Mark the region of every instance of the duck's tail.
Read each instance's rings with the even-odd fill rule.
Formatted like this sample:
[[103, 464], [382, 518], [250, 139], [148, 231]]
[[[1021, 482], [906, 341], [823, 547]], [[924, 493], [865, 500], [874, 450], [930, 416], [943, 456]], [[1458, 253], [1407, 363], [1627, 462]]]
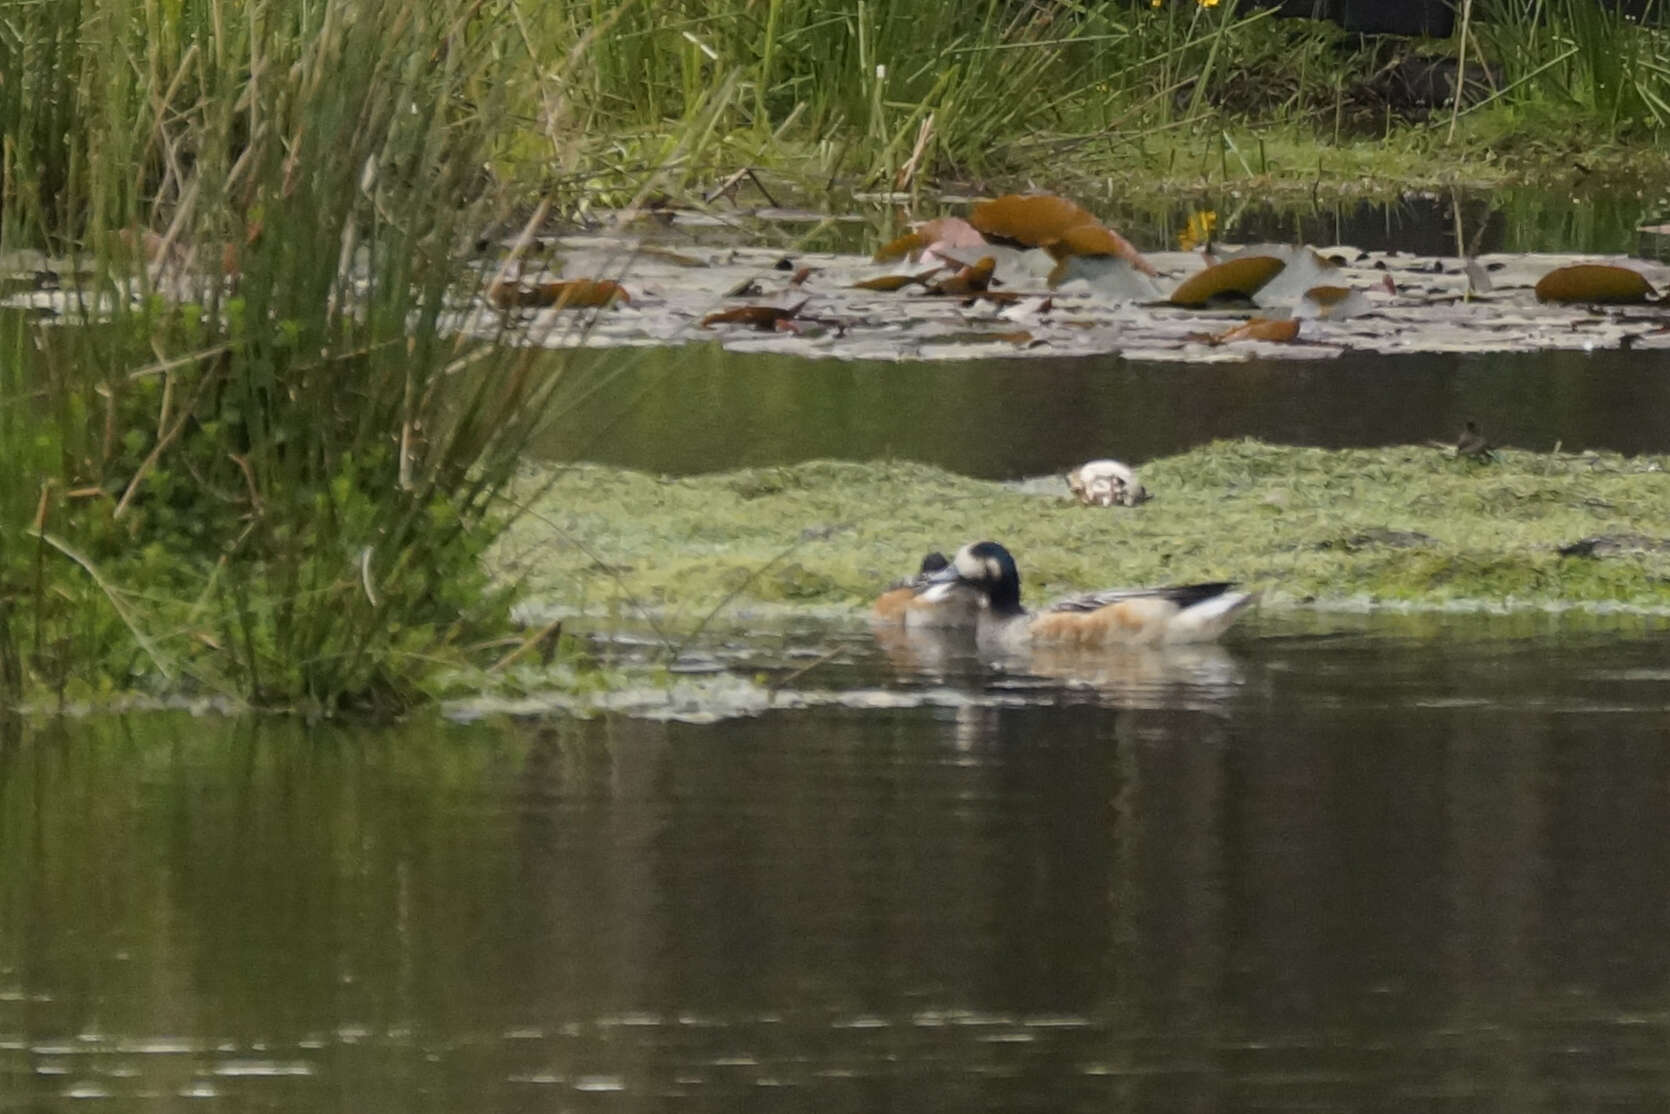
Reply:
[[1222, 590], [1189, 605], [1175, 615], [1166, 628], [1165, 642], [1201, 642], [1215, 640], [1237, 619], [1241, 611], [1256, 600], [1257, 593], [1228, 590], [1227, 584]]

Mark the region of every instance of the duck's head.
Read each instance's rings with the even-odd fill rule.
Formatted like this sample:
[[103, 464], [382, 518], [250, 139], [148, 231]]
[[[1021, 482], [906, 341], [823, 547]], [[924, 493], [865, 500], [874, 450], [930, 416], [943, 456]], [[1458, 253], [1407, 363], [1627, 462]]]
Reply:
[[999, 613], [1020, 611], [1020, 578], [1014, 559], [1002, 545], [991, 541], [966, 544], [957, 552], [947, 567], [929, 578], [938, 583], [956, 582], [969, 586], [983, 595], [992, 611]]

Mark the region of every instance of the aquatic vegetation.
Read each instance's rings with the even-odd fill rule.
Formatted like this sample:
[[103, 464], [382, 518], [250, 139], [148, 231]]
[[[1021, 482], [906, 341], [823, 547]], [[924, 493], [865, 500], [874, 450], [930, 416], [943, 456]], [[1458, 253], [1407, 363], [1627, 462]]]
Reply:
[[6, 137], [0, 203], [0, 255], [43, 261], [59, 286], [44, 318], [0, 315], [0, 464], [0, 704], [43, 690], [75, 695], [129, 689], [227, 695], [265, 707], [401, 709], [421, 696], [421, 680], [437, 660], [469, 657], [465, 647], [506, 632], [504, 593], [486, 583], [476, 561], [504, 512], [496, 500], [541, 416], [552, 378], [488, 336], [465, 342], [436, 327], [454, 303], [480, 294], [481, 273], [458, 256], [492, 211], [479, 179], [507, 110], [496, 67], [518, 49], [513, 27], [470, 1], [275, 5], [260, 19], [226, 19], [218, 3], [29, 5], [15, 11], [0, 43], [53, 48], [7, 74], [0, 109]]
[[[713, 338], [729, 349], [865, 359], [956, 359], [1015, 352], [1038, 358], [1104, 353], [1156, 360], [1325, 359], [1351, 353], [1623, 348], [1670, 346], [1670, 315], [1604, 307], [1606, 290], [1587, 283], [1574, 301], [1539, 300], [1537, 287], [1582, 258], [1541, 255], [1431, 256], [1331, 244], [1321, 250], [1259, 243], [1204, 269], [1198, 253], [1152, 251], [1146, 258], [1152, 278], [1115, 256], [1070, 256], [1067, 262], [1084, 266], [1063, 280], [1045, 250], [991, 245], [977, 261], [904, 273], [856, 252], [784, 253], [744, 241], [691, 246], [675, 264], [648, 250], [702, 220], [677, 212], [648, 239], [621, 233], [551, 237], [548, 267], [585, 266], [591, 272], [630, 269], [634, 300], [573, 328], [572, 318], [547, 310], [508, 322], [521, 342], [555, 348], [680, 344]], [[1603, 266], [1583, 264], [1575, 272], [1617, 275], [1637, 291], [1670, 279], [1670, 267], [1656, 261], [1620, 258]], [[477, 302], [445, 324], [489, 340], [508, 327], [501, 309]], [[1251, 302], [1268, 322], [1232, 333], [1222, 311]]]
[[1156, 496], [1138, 508], [1113, 512], [1078, 505], [1064, 483], [1049, 497], [908, 462], [806, 464], [674, 479], [589, 465], [562, 467], [528, 482], [549, 483], [533, 515], [514, 526], [493, 558], [499, 576], [521, 580], [544, 607], [582, 611], [598, 620], [648, 609], [672, 628], [695, 623], [726, 599], [734, 608], [865, 609], [880, 589], [917, 566], [923, 552], [1001, 536], [1027, 571], [1026, 594], [1031, 603], [1117, 584], [1139, 585], [1234, 580], [1263, 592], [1264, 606], [1372, 600], [1385, 605], [1505, 608], [1579, 605], [1670, 608], [1670, 553], [1636, 548], [1599, 561], [1562, 557], [1558, 547], [1598, 535], [1662, 535], [1670, 491], [1670, 458], [1591, 454], [1539, 454], [1498, 447], [1493, 465], [1428, 446], [1332, 451], [1233, 440], [1144, 464], [1143, 477]]
[[1653, 287], [1639, 271], [1617, 265], [1575, 264], [1554, 269], [1537, 281], [1535, 288], [1536, 299], [1543, 302], [1599, 304], [1643, 304], [1656, 293]]

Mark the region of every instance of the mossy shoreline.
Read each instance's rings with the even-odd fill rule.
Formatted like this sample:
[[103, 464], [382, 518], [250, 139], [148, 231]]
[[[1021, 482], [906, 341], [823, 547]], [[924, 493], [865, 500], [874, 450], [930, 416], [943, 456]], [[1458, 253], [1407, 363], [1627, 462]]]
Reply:
[[590, 464], [543, 470], [523, 479], [531, 506], [491, 557], [494, 575], [523, 584], [532, 612], [575, 612], [598, 617], [654, 614], [687, 624], [724, 609], [859, 612], [887, 582], [913, 571], [922, 553], [988, 537], [1008, 544], [1022, 567], [1024, 599], [1035, 606], [1070, 592], [1112, 586], [1233, 578], [1262, 592], [1265, 607], [1533, 610], [1560, 608], [1670, 611], [1670, 548], [1635, 547], [1607, 556], [1563, 556], [1558, 549], [1594, 535], [1656, 539], [1670, 533], [1670, 457], [1500, 451], [1495, 462], [1477, 463], [1430, 445], [1325, 451], [1242, 440], [1215, 442], [1140, 468], [1156, 499], [1136, 509], [1083, 508], [1047, 484], [1018, 485], [971, 479], [915, 462], [819, 462], [673, 478]]

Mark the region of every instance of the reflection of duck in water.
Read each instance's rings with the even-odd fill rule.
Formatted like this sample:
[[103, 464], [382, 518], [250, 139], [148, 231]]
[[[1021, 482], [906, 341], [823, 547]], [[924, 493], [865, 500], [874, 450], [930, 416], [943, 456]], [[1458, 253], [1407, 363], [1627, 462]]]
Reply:
[[1021, 605], [1019, 571], [1010, 553], [998, 543], [987, 541], [963, 546], [947, 567], [928, 576], [929, 585], [919, 595], [923, 600], [944, 593], [973, 590], [987, 604], [975, 617], [979, 642], [984, 646], [1012, 647], [1053, 645], [1088, 648], [1212, 641], [1228, 628], [1254, 595], [1234, 590], [1233, 582], [1217, 582], [1158, 588], [1105, 591], [1063, 600], [1040, 612], [1029, 612]]
[[1191, 703], [1211, 705], [1223, 702], [1235, 693], [1244, 676], [1234, 656], [1219, 643], [1184, 643], [1106, 647], [1093, 651], [1066, 645], [1038, 644], [1023, 650], [1002, 651], [994, 664], [1060, 682], [1093, 688], [1118, 705], [1132, 707], [1171, 707]]

